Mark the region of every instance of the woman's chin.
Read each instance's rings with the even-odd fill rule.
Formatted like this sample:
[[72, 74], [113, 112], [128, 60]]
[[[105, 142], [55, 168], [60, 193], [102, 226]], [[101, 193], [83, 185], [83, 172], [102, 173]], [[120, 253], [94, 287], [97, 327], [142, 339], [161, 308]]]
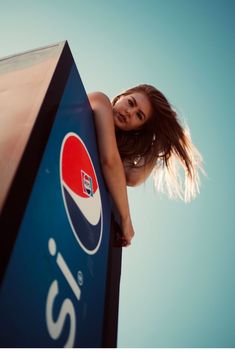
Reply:
[[114, 117], [114, 122], [115, 128], [116, 130], [129, 131], [129, 129], [121, 122], [120, 122], [118, 118]]
[[118, 118], [115, 117], [114, 120], [114, 124], [117, 129], [119, 129], [123, 130], [123, 127], [121, 123], [118, 119]]
[[115, 124], [115, 126], [116, 130], [127, 131], [129, 130], [127, 129], [120, 124]]

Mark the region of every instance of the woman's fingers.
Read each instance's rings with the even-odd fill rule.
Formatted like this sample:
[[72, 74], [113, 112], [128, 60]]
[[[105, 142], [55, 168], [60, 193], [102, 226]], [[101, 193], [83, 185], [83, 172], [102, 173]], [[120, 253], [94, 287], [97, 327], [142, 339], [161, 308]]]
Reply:
[[122, 220], [120, 228], [121, 241], [121, 246], [123, 247], [127, 247], [131, 245], [131, 242], [134, 235], [134, 231], [130, 217], [129, 218]]
[[131, 241], [126, 238], [127, 237], [122, 237], [122, 245], [123, 247], [127, 247], [131, 245]]

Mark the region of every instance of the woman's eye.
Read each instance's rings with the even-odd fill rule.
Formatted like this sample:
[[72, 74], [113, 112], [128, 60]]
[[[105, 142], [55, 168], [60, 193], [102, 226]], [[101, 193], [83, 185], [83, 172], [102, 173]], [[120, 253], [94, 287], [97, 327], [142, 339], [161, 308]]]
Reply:
[[128, 102], [131, 107], [133, 107], [134, 104], [133, 103], [131, 99], [128, 99]]
[[137, 113], [137, 116], [141, 121], [143, 117], [142, 115], [143, 114]]

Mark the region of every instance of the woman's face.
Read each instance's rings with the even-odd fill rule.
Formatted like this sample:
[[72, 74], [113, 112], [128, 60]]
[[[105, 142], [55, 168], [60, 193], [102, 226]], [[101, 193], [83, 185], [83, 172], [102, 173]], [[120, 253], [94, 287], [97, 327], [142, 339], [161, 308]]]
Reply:
[[122, 95], [113, 106], [114, 120], [115, 126], [122, 130], [128, 131], [133, 130], [137, 130], [143, 126], [150, 117], [152, 109], [151, 110], [151, 105], [147, 96], [143, 93], [138, 92], [134, 92], [128, 95]]

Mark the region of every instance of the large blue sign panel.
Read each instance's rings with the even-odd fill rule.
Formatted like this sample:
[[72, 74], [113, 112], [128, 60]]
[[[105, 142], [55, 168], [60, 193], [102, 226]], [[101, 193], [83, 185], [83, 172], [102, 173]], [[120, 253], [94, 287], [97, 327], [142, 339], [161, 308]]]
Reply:
[[0, 294], [0, 346], [6, 347], [102, 347], [109, 240], [110, 224], [110, 201], [101, 174], [92, 115], [85, 91], [75, 65], [73, 65], [55, 119], [20, 227], [2, 284]]

